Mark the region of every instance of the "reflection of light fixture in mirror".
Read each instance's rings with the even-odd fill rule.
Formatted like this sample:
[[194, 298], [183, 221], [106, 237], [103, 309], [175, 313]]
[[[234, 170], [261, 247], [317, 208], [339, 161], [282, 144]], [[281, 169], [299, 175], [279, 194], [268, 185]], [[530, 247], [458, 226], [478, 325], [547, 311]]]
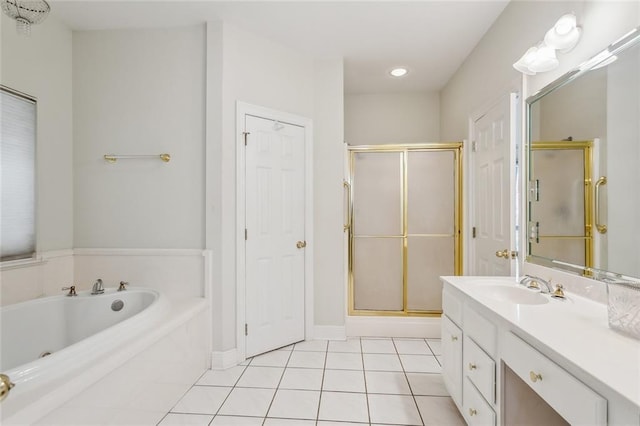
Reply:
[[570, 51], [578, 42], [581, 35], [581, 30], [576, 23], [576, 16], [572, 13], [566, 14], [559, 18], [555, 25], [546, 34], [544, 38], [545, 44], [564, 53]]
[[46, 18], [50, 10], [49, 4], [44, 0], [2, 0], [1, 6], [4, 13], [11, 18], [16, 20], [16, 27], [18, 34], [25, 36], [30, 36], [31, 32], [31, 25], [40, 23]]
[[393, 77], [401, 77], [405, 76], [408, 72], [409, 71], [405, 68], [399, 67], [391, 70], [390, 73]]

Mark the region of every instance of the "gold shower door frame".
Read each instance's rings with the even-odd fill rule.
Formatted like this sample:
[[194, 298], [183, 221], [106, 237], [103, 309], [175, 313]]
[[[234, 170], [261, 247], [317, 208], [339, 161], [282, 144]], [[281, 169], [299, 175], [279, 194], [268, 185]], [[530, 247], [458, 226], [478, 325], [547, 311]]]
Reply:
[[[454, 240], [454, 275], [462, 275], [462, 186], [463, 179], [462, 142], [447, 142], [445, 143], [381, 145], [371, 145], [349, 146], [349, 171], [348, 222], [349, 226], [345, 227], [348, 232], [348, 314], [354, 316], [409, 316], [438, 317], [442, 314], [442, 310], [412, 310], [408, 309], [408, 180], [408, 152], [440, 152], [445, 151], [452, 152], [454, 156], [454, 231], [452, 236]], [[402, 238], [402, 290], [403, 310], [383, 310], [355, 309], [355, 286], [353, 262], [354, 258], [354, 246], [353, 185], [355, 168], [354, 164], [355, 154], [363, 152], [370, 153], [388, 153], [395, 152], [400, 153], [401, 169], [400, 187], [401, 201], [402, 235], [397, 238]], [[444, 235], [425, 235], [420, 236], [431, 236], [435, 237]]]
[[[594, 248], [593, 225], [592, 208], [593, 204], [592, 187], [593, 183], [592, 179], [593, 157], [593, 141], [589, 140], [585, 141], [540, 141], [532, 142], [531, 147], [531, 151], [554, 150], [583, 150], [584, 194], [584, 236], [537, 235], [540, 240], [585, 240], [585, 275], [590, 275], [590, 270], [593, 266]], [[529, 252], [533, 252], [530, 247]]]

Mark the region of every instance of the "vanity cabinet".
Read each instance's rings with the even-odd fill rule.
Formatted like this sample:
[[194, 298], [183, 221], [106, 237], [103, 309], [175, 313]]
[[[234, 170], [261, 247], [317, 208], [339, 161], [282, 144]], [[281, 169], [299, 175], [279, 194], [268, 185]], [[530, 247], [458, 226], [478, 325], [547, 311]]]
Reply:
[[[491, 305], [461, 284], [451, 285], [446, 279], [467, 282], [471, 277], [446, 277], [444, 281], [442, 327], [442, 371], [444, 383], [467, 423], [471, 425], [496, 425], [522, 423], [524, 418], [530, 424], [621, 425], [640, 425], [640, 407], [609, 388], [610, 383], [597, 381], [566, 357], [559, 358], [554, 350], [540, 344], [538, 332], [546, 332], [547, 311], [532, 309], [526, 312], [518, 306]], [[567, 315], [561, 304], [553, 309], [561, 315]], [[536, 327], [529, 328], [534, 322]]]
[[496, 363], [494, 358], [496, 351], [496, 326], [479, 314], [469, 308], [460, 297], [451, 292], [443, 291], [442, 339], [442, 369], [445, 385], [469, 425], [496, 425], [495, 407], [496, 397]]

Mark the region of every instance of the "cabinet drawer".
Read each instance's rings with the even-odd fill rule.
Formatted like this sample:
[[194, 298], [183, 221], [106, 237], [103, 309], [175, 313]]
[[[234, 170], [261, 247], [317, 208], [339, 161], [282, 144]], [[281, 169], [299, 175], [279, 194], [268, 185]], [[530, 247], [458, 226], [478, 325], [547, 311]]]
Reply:
[[506, 333], [503, 354], [503, 361], [526, 383], [567, 421], [571, 424], [607, 425], [607, 401], [583, 383], [518, 337], [512, 333]]
[[493, 358], [496, 356], [496, 347], [497, 335], [496, 326], [491, 322], [479, 314], [473, 309], [468, 306], [465, 306], [464, 313], [464, 327], [463, 327], [465, 334], [472, 338], [481, 348]]
[[469, 426], [474, 425], [490, 426], [496, 424], [496, 417], [495, 413], [491, 407], [483, 398], [468, 378], [466, 378], [464, 382], [463, 399], [464, 403], [463, 408], [463, 414]]
[[495, 403], [495, 361], [490, 357], [470, 338], [465, 335], [464, 340], [463, 369], [464, 373], [475, 386], [485, 399], [490, 405]]
[[442, 330], [441, 336], [442, 348], [442, 376], [446, 387], [454, 401], [460, 406], [462, 399], [462, 343], [463, 341], [462, 332], [446, 315], [442, 315]]
[[444, 288], [442, 296], [442, 302], [443, 312], [455, 323], [460, 326], [462, 325], [462, 301], [451, 292]]

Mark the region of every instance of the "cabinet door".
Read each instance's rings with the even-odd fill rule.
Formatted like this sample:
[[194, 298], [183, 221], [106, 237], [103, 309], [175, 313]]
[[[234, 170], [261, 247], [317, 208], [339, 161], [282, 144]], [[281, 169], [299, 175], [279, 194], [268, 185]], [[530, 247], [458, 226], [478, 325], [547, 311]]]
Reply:
[[462, 405], [462, 332], [446, 315], [442, 315], [442, 370], [443, 380], [451, 396], [460, 408]]

